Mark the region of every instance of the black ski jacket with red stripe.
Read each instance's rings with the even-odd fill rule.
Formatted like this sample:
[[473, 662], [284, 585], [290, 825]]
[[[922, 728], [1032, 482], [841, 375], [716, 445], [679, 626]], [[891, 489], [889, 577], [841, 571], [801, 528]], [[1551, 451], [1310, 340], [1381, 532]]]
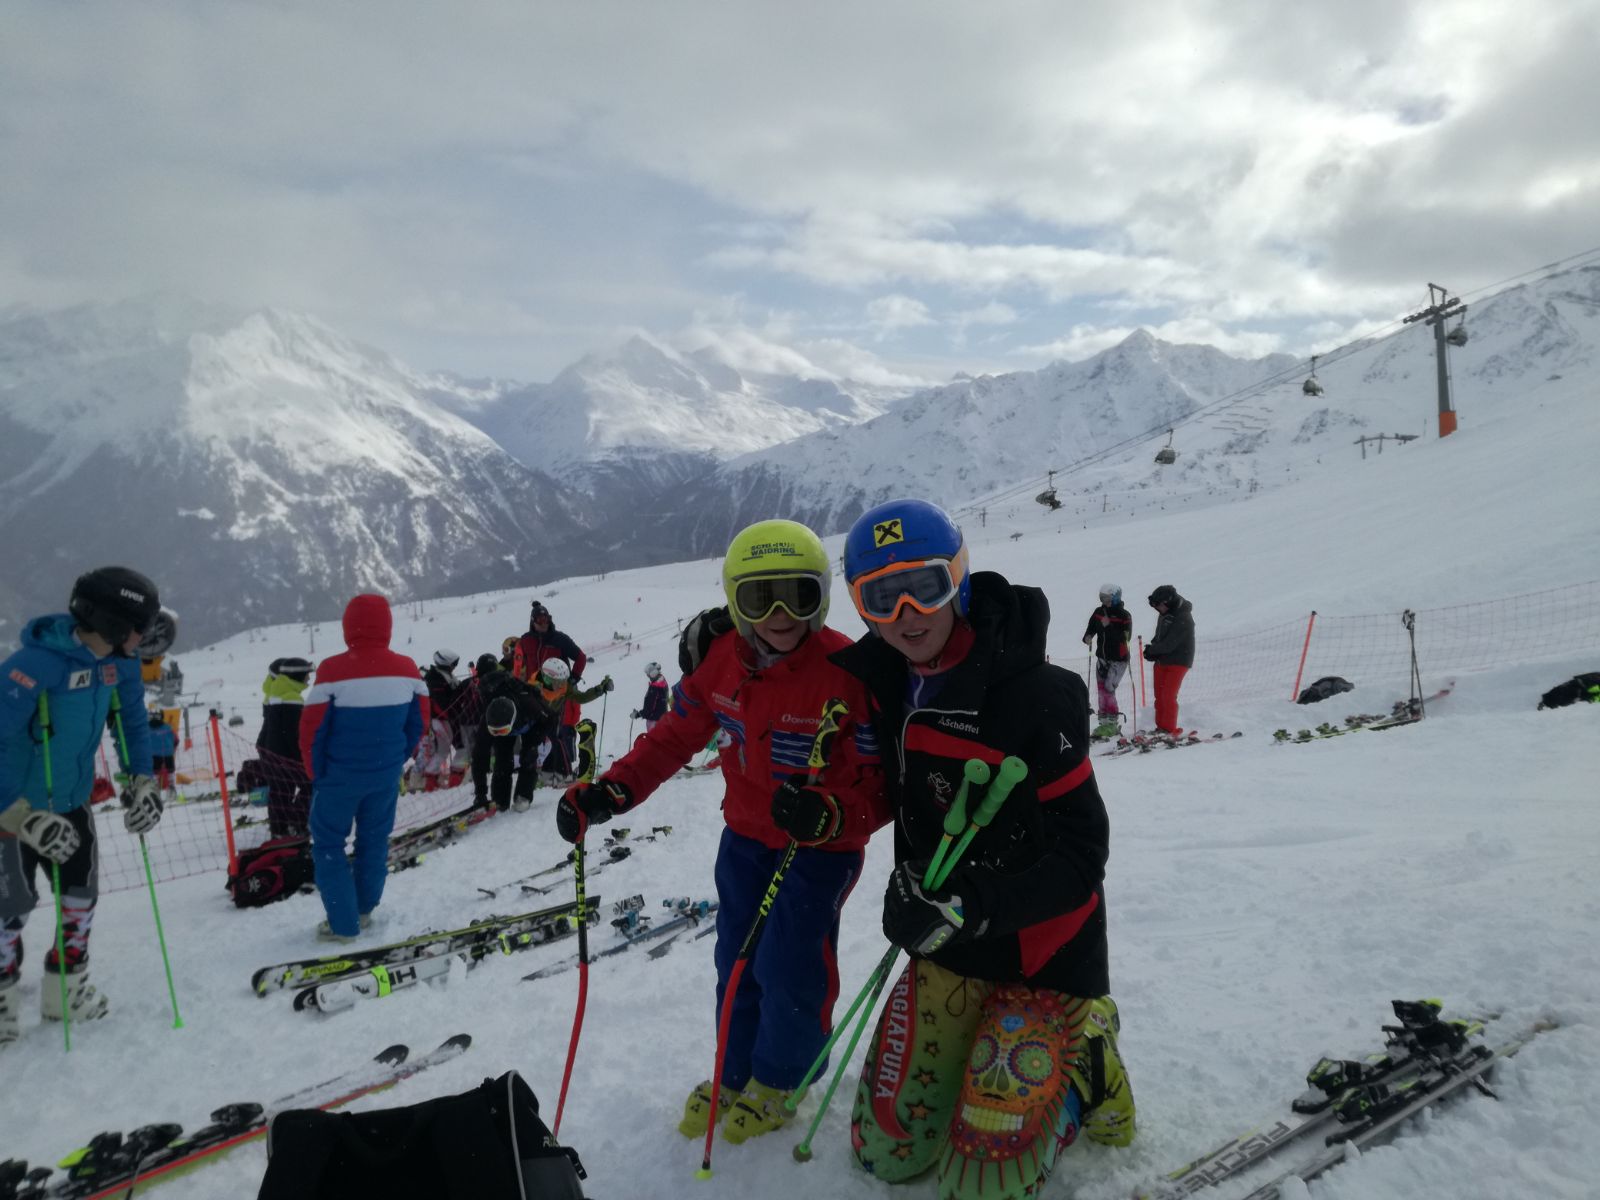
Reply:
[[[979, 831], [946, 887], [968, 902], [970, 915], [981, 923], [977, 936], [956, 941], [931, 956], [932, 962], [964, 976], [996, 982], [1024, 982], [1087, 998], [1109, 992], [1103, 880], [1109, 841], [1108, 819], [1089, 761], [1089, 705], [1086, 686], [1078, 675], [1044, 661], [1049, 605], [1040, 589], [1012, 585], [997, 573], [979, 572], [972, 577], [971, 619], [976, 637], [968, 656], [941, 677], [929, 700], [914, 704], [908, 664], [900, 654], [872, 632], [830, 659], [864, 681], [873, 699], [889, 797], [895, 813], [895, 861], [927, 862], [935, 853], [967, 759], [977, 757], [996, 767], [1006, 754], [1025, 761], [1029, 774], [1013, 791], [990, 827]], [[967, 809], [975, 812], [982, 790], [974, 787]]]

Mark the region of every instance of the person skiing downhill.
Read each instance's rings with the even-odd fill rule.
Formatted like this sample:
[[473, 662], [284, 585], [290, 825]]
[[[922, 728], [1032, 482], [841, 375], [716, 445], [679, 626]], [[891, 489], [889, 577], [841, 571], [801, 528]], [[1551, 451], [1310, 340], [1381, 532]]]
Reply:
[[1144, 649], [1144, 658], [1154, 664], [1155, 723], [1158, 730], [1174, 737], [1183, 732], [1178, 723], [1178, 694], [1188, 670], [1192, 667], [1195, 648], [1195, 634], [1191, 602], [1179, 595], [1171, 584], [1157, 586], [1148, 597], [1148, 603], [1159, 614], [1155, 633]]
[[661, 666], [657, 661], [646, 664], [647, 689], [640, 707], [630, 714], [631, 719], [643, 719], [646, 732], [654, 728], [667, 711], [669, 696], [669, 688]]
[[[874, 724], [888, 736], [886, 785], [895, 819], [895, 860], [883, 906], [883, 933], [912, 956], [890, 995], [862, 1073], [852, 1116], [852, 1147], [857, 1163], [883, 1181], [901, 1183], [936, 1167], [941, 1199], [998, 1200], [1035, 1195], [1061, 1150], [1082, 1131], [1095, 1142], [1125, 1146], [1135, 1133], [1134, 1101], [1117, 1047], [1119, 1017], [1109, 992], [1103, 876], [1108, 852], [1108, 818], [1090, 764], [1088, 697], [1083, 680], [1045, 660], [1049, 605], [1043, 593], [989, 572], [971, 574], [963, 534], [945, 512], [926, 501], [899, 499], [863, 513], [845, 537], [844, 566], [851, 597], [870, 632], [830, 659], [864, 681], [872, 698]], [[1021, 759], [1026, 772], [938, 890], [922, 886], [970, 759], [997, 768], [1008, 755]]]
[[[789, 846], [799, 846], [770, 907], [770, 916], [734, 998], [720, 1081], [705, 1080], [690, 1090], [678, 1128], [686, 1138], [704, 1137], [713, 1121], [735, 1143], [781, 1128], [788, 1120], [784, 1105], [827, 1039], [838, 986], [837, 951], [840, 911], [863, 866], [865, 841], [888, 820], [875, 737], [861, 684], [827, 660], [849, 640], [825, 625], [832, 575], [828, 556], [814, 533], [796, 522], [767, 519], [736, 534], [723, 561], [722, 579], [729, 608], [698, 624], [724, 630], [707, 638], [696, 668], [678, 681], [669, 712], [598, 780], [571, 786], [556, 809], [558, 833], [576, 844], [589, 826], [630, 810], [701, 751], [711, 733], [721, 728], [724, 828], [714, 868], [719, 905], [716, 928], [717, 1012], [740, 949]], [[807, 761], [826, 705], [836, 697], [848, 705], [827, 764], [814, 783], [808, 781]]]
[[1132, 614], [1122, 605], [1122, 591], [1119, 585], [1106, 583], [1099, 590], [1100, 605], [1091, 613], [1083, 638], [1084, 644], [1095, 647], [1095, 671], [1098, 703], [1097, 714], [1102, 721], [1094, 731], [1094, 737], [1113, 737], [1118, 732], [1120, 712], [1116, 694], [1129, 665], [1129, 644], [1132, 634]]
[[[110, 1004], [89, 980], [88, 942], [98, 894], [98, 839], [90, 800], [95, 756], [109, 720], [128, 781], [122, 796], [124, 826], [131, 834], [149, 833], [161, 820], [163, 803], [154, 777], [138, 649], [161, 611], [154, 582], [132, 569], [113, 566], [89, 571], [76, 579], [66, 613], [37, 617], [24, 625], [20, 648], [0, 663], [0, 1046], [19, 1037], [22, 931], [38, 899], [35, 876], [40, 865], [52, 873], [61, 907], [58, 940], [45, 955], [40, 1008], [45, 1019], [93, 1020], [105, 1016]], [[65, 946], [65, 963], [58, 957], [57, 944]]]

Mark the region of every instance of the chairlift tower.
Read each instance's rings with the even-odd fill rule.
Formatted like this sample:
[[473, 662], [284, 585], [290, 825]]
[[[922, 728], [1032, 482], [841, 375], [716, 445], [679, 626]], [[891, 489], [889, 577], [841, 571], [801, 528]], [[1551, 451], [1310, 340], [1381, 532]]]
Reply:
[[[1404, 318], [1403, 323], [1409, 324], [1421, 321], [1433, 327], [1436, 351], [1438, 390], [1438, 431], [1441, 438], [1453, 433], [1457, 427], [1456, 413], [1452, 403], [1447, 356], [1449, 345], [1465, 344], [1464, 314], [1467, 306], [1458, 299], [1450, 297], [1445, 287], [1429, 283], [1430, 306]], [[1447, 332], [1445, 327], [1447, 320], [1453, 317], [1459, 318], [1456, 329]]]

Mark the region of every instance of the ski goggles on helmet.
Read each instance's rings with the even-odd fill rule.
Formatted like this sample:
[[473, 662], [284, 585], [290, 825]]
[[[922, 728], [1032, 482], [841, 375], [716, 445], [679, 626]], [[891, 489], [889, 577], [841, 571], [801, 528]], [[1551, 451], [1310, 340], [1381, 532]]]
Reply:
[[924, 614], [933, 614], [957, 596], [962, 579], [946, 558], [896, 562], [860, 576], [850, 585], [853, 602], [859, 614], [868, 621], [885, 624], [894, 621], [906, 605]]
[[816, 617], [822, 606], [823, 598], [820, 580], [814, 574], [759, 576], [741, 580], [734, 590], [733, 599], [739, 615], [750, 624], [759, 624], [780, 607], [796, 620], [806, 622]]

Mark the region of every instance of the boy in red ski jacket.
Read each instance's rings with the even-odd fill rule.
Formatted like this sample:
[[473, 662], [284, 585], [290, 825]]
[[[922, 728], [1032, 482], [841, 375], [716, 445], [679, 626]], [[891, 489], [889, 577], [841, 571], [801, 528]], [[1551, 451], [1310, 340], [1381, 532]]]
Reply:
[[[850, 640], [825, 626], [831, 573], [828, 556], [812, 531], [792, 521], [763, 521], [737, 534], [724, 561], [723, 578], [734, 627], [712, 640], [697, 668], [678, 682], [671, 710], [596, 782], [573, 784], [557, 807], [558, 832], [569, 842], [579, 841], [590, 822], [601, 822], [640, 803], [703, 749], [710, 734], [719, 731], [726, 827], [716, 860], [718, 1012], [731, 969], [789, 842], [801, 845], [779, 889], [766, 927], [735, 996], [720, 1087], [704, 1080], [689, 1095], [679, 1130], [689, 1138], [702, 1137], [714, 1119], [732, 1143], [780, 1128], [787, 1120], [783, 1106], [828, 1038], [838, 986], [836, 955], [840, 910], [862, 868], [866, 840], [889, 819], [866, 692], [859, 682], [827, 660]], [[826, 703], [836, 697], [848, 705], [826, 767], [813, 785], [806, 765]]]

